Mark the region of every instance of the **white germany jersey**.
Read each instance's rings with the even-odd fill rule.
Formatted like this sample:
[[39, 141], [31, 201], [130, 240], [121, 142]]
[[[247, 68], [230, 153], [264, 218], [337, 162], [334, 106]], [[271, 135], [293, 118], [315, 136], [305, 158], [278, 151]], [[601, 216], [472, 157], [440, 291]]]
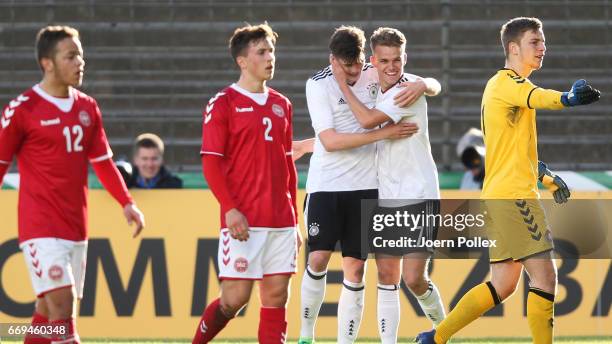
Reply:
[[[306, 95], [308, 108], [316, 138], [312, 156], [310, 162], [306, 187], [308, 193], [323, 191], [346, 191], [372, 189], [378, 188], [376, 166], [376, 148], [374, 144], [365, 145], [357, 148], [331, 152], [326, 151], [318, 136], [322, 131], [333, 128], [339, 133], [362, 133], [368, 131], [362, 128], [351, 111], [331, 71], [331, 65], [309, 78], [306, 84]], [[370, 109], [374, 106], [378, 89], [378, 76], [374, 67], [369, 64], [365, 64], [359, 79], [351, 88], [358, 99]]]
[[405, 73], [397, 84], [385, 92], [378, 92], [375, 108], [386, 114], [396, 123], [401, 121], [417, 123], [419, 130], [415, 135], [408, 138], [396, 140], [382, 140], [377, 143], [378, 153], [378, 172], [380, 205], [385, 206], [402, 206], [413, 202], [397, 202], [384, 200], [403, 199], [407, 200], [422, 199], [440, 199], [437, 169], [431, 151], [428, 132], [427, 103], [424, 94], [417, 101], [407, 108], [401, 108], [395, 105], [393, 98], [402, 88], [398, 86], [401, 82], [417, 80], [417, 76]]

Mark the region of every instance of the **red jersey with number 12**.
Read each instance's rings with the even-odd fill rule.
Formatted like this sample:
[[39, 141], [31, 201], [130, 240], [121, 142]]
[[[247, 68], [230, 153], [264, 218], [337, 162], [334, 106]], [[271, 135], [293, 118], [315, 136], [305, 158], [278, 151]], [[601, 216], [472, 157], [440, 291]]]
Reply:
[[87, 188], [88, 160], [95, 162], [111, 158], [112, 154], [103, 128], [100, 110], [94, 99], [75, 89], [70, 90], [72, 105], [65, 109], [61, 109], [57, 98], [53, 98], [36, 86], [12, 101], [4, 108], [1, 118], [0, 141], [0, 163], [10, 164], [16, 154], [20, 176], [18, 215], [19, 239], [20, 243], [33, 238], [52, 237], [76, 241], [86, 240], [87, 236]]
[[[254, 94], [242, 89], [234, 84], [218, 93], [209, 101], [204, 111], [203, 138], [201, 154], [210, 154], [224, 157], [224, 170], [227, 186], [236, 204], [237, 209], [245, 215], [251, 229], [264, 228], [294, 228], [296, 224], [296, 217], [294, 213], [289, 188], [289, 171], [286, 158], [291, 155], [292, 131], [292, 106], [288, 98], [268, 87], [266, 93]], [[226, 228], [224, 213], [230, 209], [221, 209], [221, 227]]]

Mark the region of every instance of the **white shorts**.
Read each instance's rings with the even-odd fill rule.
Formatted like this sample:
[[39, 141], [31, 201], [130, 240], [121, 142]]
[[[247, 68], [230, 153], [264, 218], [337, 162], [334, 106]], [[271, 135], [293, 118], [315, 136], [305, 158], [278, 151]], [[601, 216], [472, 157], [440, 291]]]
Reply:
[[295, 228], [289, 229], [266, 229], [249, 231], [249, 239], [242, 242], [231, 237], [228, 229], [221, 229], [218, 253], [219, 279], [232, 279], [259, 280], [266, 276], [282, 274], [290, 275], [296, 273], [297, 263], [297, 232]]
[[77, 242], [58, 238], [35, 238], [23, 242], [20, 246], [23, 253], [35, 293], [38, 297], [42, 297], [46, 293], [57, 289], [74, 286], [77, 298], [81, 299], [83, 295], [83, 289], [86, 266], [87, 250], [87, 241], [81, 241]]

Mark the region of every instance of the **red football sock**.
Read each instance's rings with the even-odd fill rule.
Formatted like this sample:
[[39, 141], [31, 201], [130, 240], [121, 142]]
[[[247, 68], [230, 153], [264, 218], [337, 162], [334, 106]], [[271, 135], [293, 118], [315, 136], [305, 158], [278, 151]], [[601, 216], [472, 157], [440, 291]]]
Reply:
[[213, 339], [226, 325], [231, 319], [226, 316], [221, 312], [220, 303], [220, 299], [215, 299], [212, 303], [208, 305], [203, 314], [197, 328], [192, 344], [200, 344], [207, 343]]
[[[27, 334], [24, 339], [24, 344], [50, 344], [51, 342], [50, 338], [38, 335], [32, 334]], [[35, 311], [33, 315], [31, 324], [33, 328], [38, 325], [48, 325], [48, 318], [40, 314]]]
[[258, 335], [259, 343], [262, 344], [278, 344], [286, 342], [287, 323], [286, 318], [286, 308], [282, 307], [262, 307], [260, 311], [260, 319]]
[[63, 344], [80, 344], [80, 339], [76, 331], [76, 322], [74, 318], [70, 317], [71, 318], [66, 319], [50, 321], [49, 324], [54, 332], [51, 337], [51, 342], [55, 342]]

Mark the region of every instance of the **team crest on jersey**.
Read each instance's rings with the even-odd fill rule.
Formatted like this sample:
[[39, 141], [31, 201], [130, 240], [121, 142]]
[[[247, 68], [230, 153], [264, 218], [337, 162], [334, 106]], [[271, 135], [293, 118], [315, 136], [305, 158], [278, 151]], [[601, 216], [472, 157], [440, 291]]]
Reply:
[[79, 114], [79, 120], [82, 125], [86, 127], [88, 127], [90, 124], [91, 126], [91, 118], [89, 114], [85, 111], [81, 111]]
[[318, 235], [320, 230], [319, 228], [319, 224], [317, 223], [312, 223], [309, 228], [308, 232], [310, 236], [314, 236], [313, 237]]
[[234, 267], [237, 272], [242, 273], [246, 272], [248, 268], [248, 261], [246, 258], [240, 257], [236, 259], [234, 263]]
[[52, 265], [49, 269], [48, 273], [49, 277], [53, 280], [59, 280], [62, 278], [63, 274], [63, 270], [60, 266], [56, 265]]
[[278, 104], [274, 104], [273, 103], [272, 108], [273, 113], [279, 117], [283, 117], [285, 116], [285, 112], [283, 108], [279, 105]]
[[378, 90], [378, 85], [377, 83], [373, 83], [369, 85], [368, 84], [367, 88], [370, 98], [375, 100], [377, 98]]

